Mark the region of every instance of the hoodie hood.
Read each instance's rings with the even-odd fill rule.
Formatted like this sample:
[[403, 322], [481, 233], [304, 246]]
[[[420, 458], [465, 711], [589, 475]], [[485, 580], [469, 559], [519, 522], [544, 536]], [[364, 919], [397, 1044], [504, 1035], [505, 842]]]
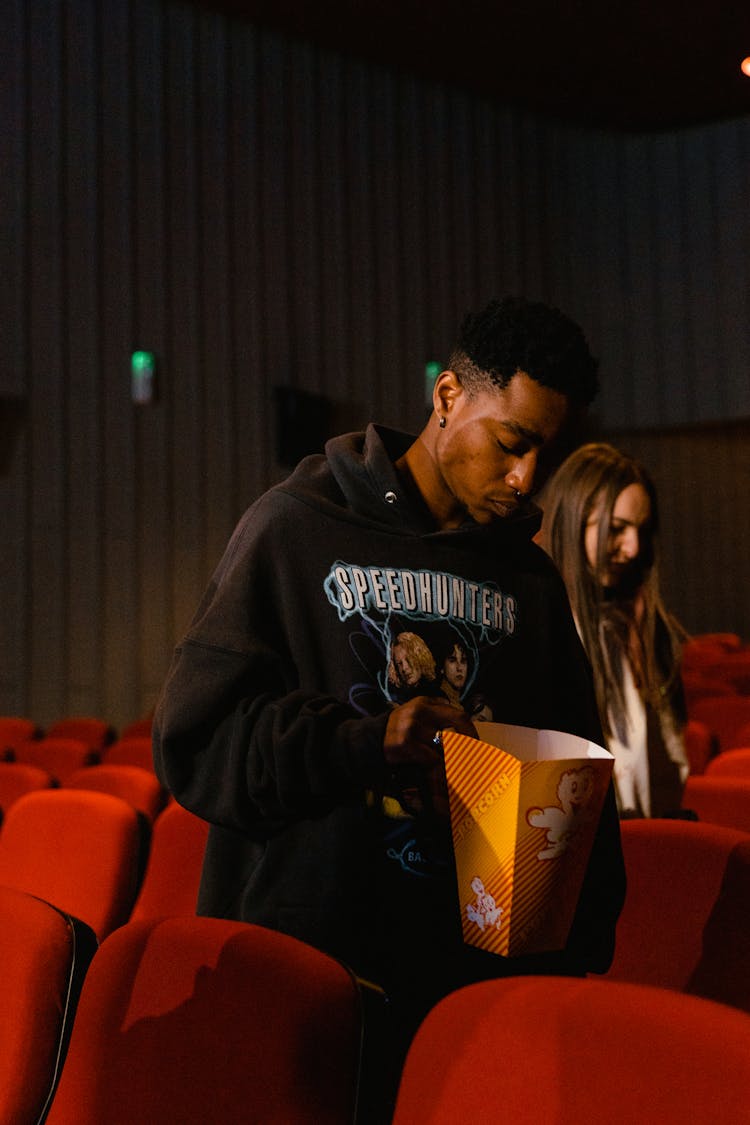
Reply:
[[323, 510], [333, 505], [339, 518], [348, 518], [356, 522], [391, 530], [403, 535], [495, 540], [503, 544], [529, 542], [541, 526], [542, 513], [536, 505], [528, 503], [514, 516], [486, 526], [469, 520], [459, 529], [438, 529], [426, 504], [395, 468], [395, 462], [403, 456], [417, 438], [413, 435], [370, 423], [365, 431], [342, 435], [327, 441], [325, 453], [306, 457], [278, 488]]

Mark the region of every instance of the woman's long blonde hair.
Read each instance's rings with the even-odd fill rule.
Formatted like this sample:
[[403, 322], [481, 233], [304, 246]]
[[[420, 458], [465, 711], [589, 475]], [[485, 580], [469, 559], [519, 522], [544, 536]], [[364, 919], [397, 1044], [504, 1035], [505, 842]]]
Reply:
[[[644, 466], [607, 443], [589, 443], [576, 449], [563, 463], [546, 486], [542, 500], [544, 511], [541, 541], [563, 576], [582, 640], [591, 661], [600, 716], [606, 737], [611, 735], [613, 725], [619, 737], [624, 737], [626, 714], [621, 668], [623, 655], [628, 655], [642, 699], [656, 710], [671, 707], [680, 726], [684, 720], [680, 668], [684, 631], [663, 604], [659, 585], [657, 551], [658, 507], [655, 486]], [[597, 575], [605, 564], [613, 508], [620, 493], [631, 484], [641, 484], [650, 499], [651, 513], [647, 535], [643, 536], [640, 553], [628, 588], [607, 591]], [[588, 563], [585, 545], [586, 526], [594, 510], [602, 513], [598, 529], [596, 568]]]

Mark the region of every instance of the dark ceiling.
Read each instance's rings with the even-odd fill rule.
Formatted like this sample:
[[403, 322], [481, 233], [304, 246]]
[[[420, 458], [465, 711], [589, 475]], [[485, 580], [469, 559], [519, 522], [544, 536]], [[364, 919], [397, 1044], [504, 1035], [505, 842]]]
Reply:
[[538, 110], [574, 123], [641, 132], [702, 124], [750, 114], [750, 80], [740, 72], [740, 61], [750, 53], [750, 0], [462, 0], [250, 0], [201, 0], [203, 5], [353, 55], [467, 87], [513, 105]]

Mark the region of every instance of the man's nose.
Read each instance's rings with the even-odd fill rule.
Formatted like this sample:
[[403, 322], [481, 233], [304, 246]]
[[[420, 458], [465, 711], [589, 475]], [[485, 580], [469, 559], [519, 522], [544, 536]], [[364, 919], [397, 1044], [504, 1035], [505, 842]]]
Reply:
[[529, 451], [521, 457], [517, 458], [512, 469], [506, 476], [506, 481], [512, 489], [526, 495], [532, 491], [537, 467], [537, 455], [535, 451]]

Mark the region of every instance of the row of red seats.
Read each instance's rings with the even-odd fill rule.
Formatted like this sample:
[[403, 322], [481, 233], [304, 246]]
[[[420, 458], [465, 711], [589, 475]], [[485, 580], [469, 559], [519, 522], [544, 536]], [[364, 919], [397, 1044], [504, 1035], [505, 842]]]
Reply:
[[736, 692], [746, 695], [750, 694], [750, 648], [737, 633], [705, 633], [691, 636], [683, 646], [683, 672], [686, 677], [688, 695], [695, 698], [703, 694], [721, 695]]
[[152, 769], [137, 765], [116, 764], [107, 763], [74, 769], [67, 773], [56, 770], [53, 761], [44, 762], [47, 768], [27, 762], [0, 762], [0, 821], [14, 801], [24, 794], [43, 789], [64, 787], [99, 791], [122, 797], [133, 805], [152, 822], [165, 805], [168, 796]]
[[585, 979], [524, 976], [474, 985], [450, 995], [429, 1014], [416, 1035], [403, 1072], [393, 1125], [453, 1125], [457, 1122], [493, 1123], [507, 1120], [519, 1125], [553, 1122], [557, 1125], [712, 1125], [719, 1121], [749, 1123], [750, 1065], [750, 1016], [721, 1004], [658, 988]]
[[114, 728], [104, 720], [93, 717], [72, 718], [53, 723], [44, 731], [29, 718], [0, 717], [0, 819], [19, 796], [40, 789], [58, 787], [92, 789], [122, 797], [137, 808], [152, 821], [165, 805], [167, 796], [154, 774], [149, 719], [139, 721], [124, 729], [119, 737], [115, 737]]
[[[478, 986], [448, 999], [425, 1023], [407, 1062], [394, 1123], [495, 1119], [498, 1104], [523, 1125], [545, 1114], [565, 1123], [596, 1121], [712, 1121], [725, 1116], [741, 1121], [748, 1088], [747, 1064], [738, 1066], [732, 1051], [702, 1050], [702, 1084], [693, 1078], [692, 1056], [681, 1036], [704, 1049], [703, 1027], [714, 1041], [745, 1044], [750, 999], [743, 969], [748, 962], [750, 833], [705, 823], [654, 820], [622, 823], [629, 888], [612, 968], [603, 981], [510, 981]], [[229, 1099], [225, 1112], [216, 1110], [215, 1069], [205, 1073], [205, 1058], [213, 1059], [214, 1033], [224, 1044], [223, 1013], [243, 1029], [243, 1048], [248, 1044], [247, 975], [233, 980], [227, 997], [221, 991], [217, 959], [206, 959], [203, 918], [156, 923], [152, 914], [140, 920], [132, 909], [126, 921], [110, 929], [87, 975], [71, 1048], [49, 1121], [104, 1125], [143, 1119], [166, 1125], [186, 1120], [351, 1121], [349, 1100], [344, 1116], [328, 1116], [316, 1106], [313, 1090], [297, 1100], [298, 1084], [311, 1081], [272, 1055], [285, 1080], [272, 1083], [272, 1098], [253, 1116], [258, 1094], [241, 1085], [248, 1074], [231, 1071], [224, 1080]], [[328, 1084], [353, 1096], [359, 1078], [356, 1064], [328, 1074]], [[710, 762], [705, 780], [743, 782], [725, 773], [727, 762]], [[177, 1042], [162, 1084], [153, 1082], [153, 1069]], [[535, 1023], [545, 1000], [554, 1036]], [[260, 930], [260, 941], [276, 948], [289, 939]], [[185, 868], [181, 857], [166, 883], [179, 883]], [[193, 981], [211, 982], [211, 1005]], [[508, 1031], [527, 1068], [503, 1042]], [[305, 1033], [319, 1042], [314, 1012]], [[156, 911], [172, 913], [168, 899], [157, 897]], [[535, 1017], [525, 1021], [516, 1012], [516, 1001]], [[548, 1050], [556, 1051], [553, 1070], [544, 1064]], [[432, 1079], [427, 1085], [426, 1058], [432, 1058]], [[258, 930], [238, 923], [217, 923], [247, 931]], [[127, 1036], [132, 1016], [140, 1035]], [[81, 1116], [81, 1105], [91, 1104], [92, 1117]], [[229, 1003], [240, 997], [241, 1017]], [[106, 994], [106, 979], [114, 981], [114, 993]], [[0, 830], [0, 856], [8, 820]], [[489, 1085], [481, 1086], [481, 1074], [489, 1074]], [[243, 1108], [235, 1118], [229, 1105]], [[506, 1065], [514, 1071], [507, 1084]], [[649, 1043], [647, 1060], [640, 1047]]]
[[[109, 745], [118, 739], [118, 735], [113, 725], [98, 716], [72, 716], [57, 720], [44, 727], [31, 718], [23, 716], [0, 716], [0, 753], [5, 749], [13, 749], [19, 744], [45, 737], [71, 738], [84, 742], [93, 751], [101, 752]], [[119, 732], [119, 738], [151, 736], [151, 717], [144, 717], [128, 724]]]
[[[0, 919], [11, 910], [0, 930], [0, 955], [13, 967], [0, 1040], [0, 1118], [21, 1125], [40, 1119], [11, 1106], [9, 1096], [26, 1099], [51, 1100], [50, 1125], [125, 1125], [137, 1120], [162, 1125], [201, 1121], [350, 1125], [370, 1121], [359, 1057], [360, 1038], [377, 1024], [380, 997], [335, 961], [287, 936], [242, 923], [192, 917], [136, 918], [114, 929], [92, 953], [90, 944], [61, 940], [63, 967], [46, 950], [34, 964], [31, 953], [43, 923], [18, 906], [19, 891], [3, 887], [0, 877]], [[519, 978], [477, 985], [449, 997], [424, 1021], [405, 1065], [393, 1125], [510, 1119], [522, 1125], [550, 1118], [565, 1125], [737, 1121], [750, 1120], [750, 1000], [746, 969], [750, 947], [750, 835], [698, 822], [645, 820], [622, 823], [629, 890], [613, 966], [604, 979]], [[58, 1001], [71, 990], [76, 954], [81, 994], [57, 1092], [50, 1026], [71, 1018], [70, 1005]], [[36, 1048], [38, 1011], [46, 1012], [47, 1033]], [[55, 911], [53, 928], [63, 934], [72, 922]], [[32, 1009], [28, 996], [36, 987], [42, 999]]]
[[691, 769], [683, 795], [683, 807], [693, 809], [700, 819], [750, 832], [750, 649], [736, 633], [700, 634], [685, 644], [683, 654], [683, 673], [689, 717], [686, 733], [686, 743]]
[[474, 986], [452, 995], [430, 1013], [420, 1029], [406, 1061], [393, 1125], [445, 1125], [457, 1121], [488, 1122], [506, 1118], [522, 1125], [548, 1120], [570, 1125], [736, 1121], [750, 1121], [750, 1059], [747, 1054], [750, 1011], [750, 833], [708, 823], [665, 819], [623, 821], [621, 826], [628, 885], [613, 965], [605, 977], [579, 980], [523, 976]]
[[686, 745], [692, 774], [702, 774], [711, 758], [720, 752], [739, 747], [750, 747], [750, 647], [735, 633], [708, 633], [693, 636], [684, 644], [682, 675], [689, 720], [686, 732]]
[[31, 1125], [45, 1120], [50, 1125], [183, 1125], [187, 1122], [256, 1123], [260, 1125], [352, 1125], [361, 1091], [360, 1051], [366, 994], [375, 993], [339, 963], [295, 939], [249, 924], [194, 917], [144, 918], [117, 928], [97, 949], [80, 938], [75, 920], [32, 897], [0, 885], [0, 956], [12, 972], [4, 990], [4, 1018], [0, 1026], [0, 1120], [13, 1125]]
[[36, 895], [88, 924], [100, 940], [130, 919], [166, 914], [194, 914], [208, 824], [171, 800], [152, 822], [121, 797], [89, 790], [60, 788], [39, 790], [21, 797], [11, 805], [0, 827], [0, 884]]

